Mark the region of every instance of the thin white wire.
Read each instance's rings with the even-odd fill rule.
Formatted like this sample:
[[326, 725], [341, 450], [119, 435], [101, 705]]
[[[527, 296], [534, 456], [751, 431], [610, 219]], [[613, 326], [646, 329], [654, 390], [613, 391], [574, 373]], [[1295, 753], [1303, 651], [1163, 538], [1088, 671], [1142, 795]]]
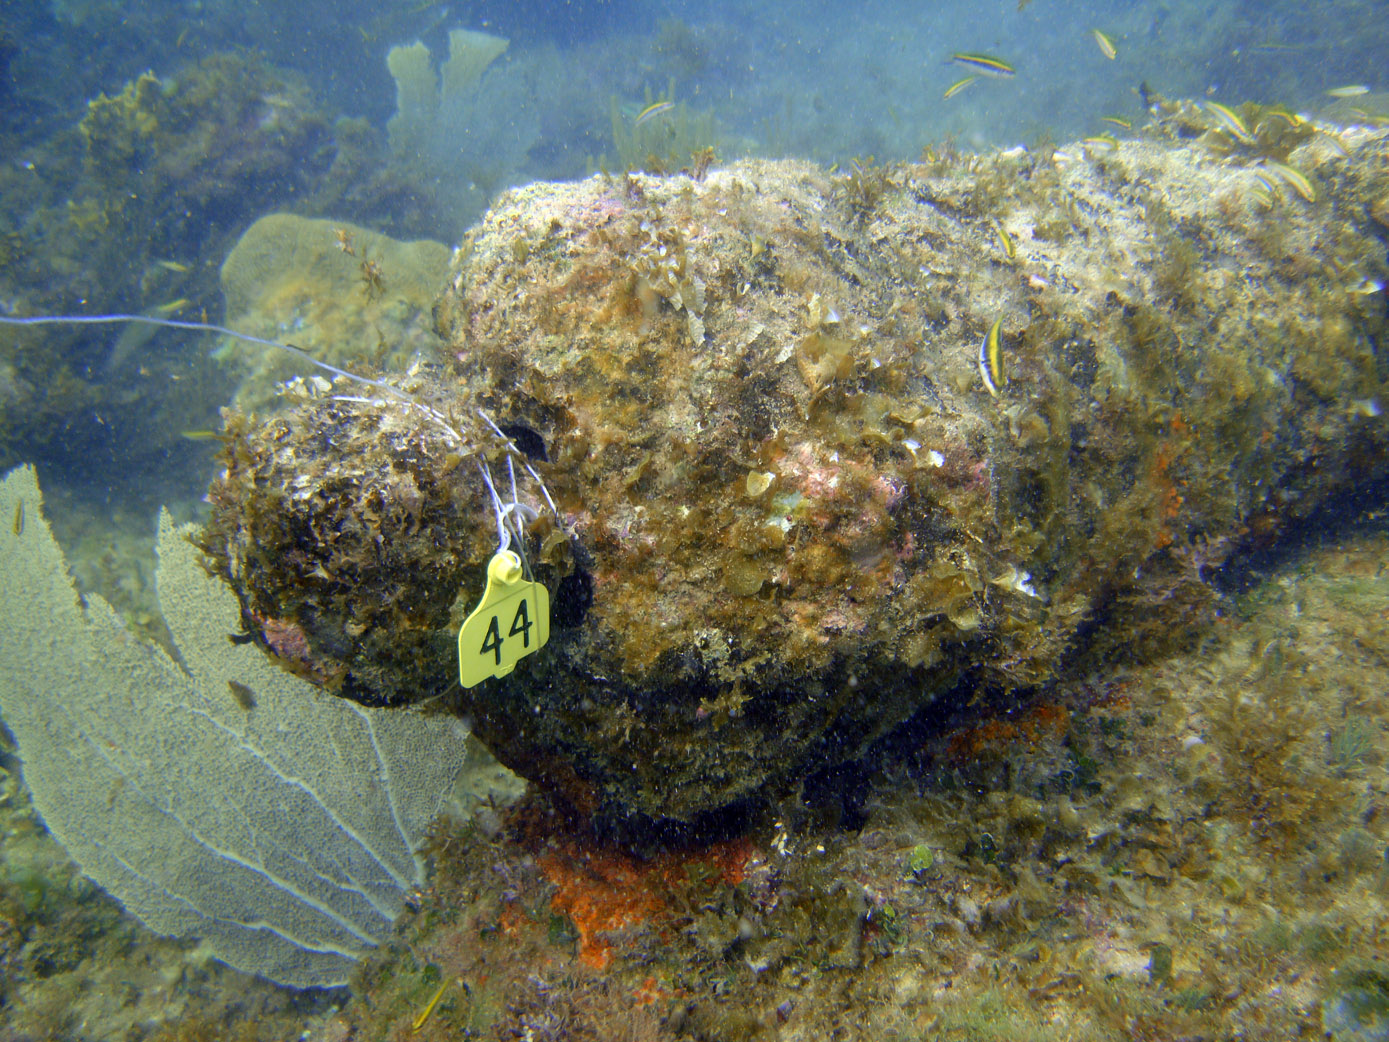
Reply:
[[477, 465], [485, 483], [492, 501], [498, 533], [498, 553], [508, 550], [511, 542], [511, 532], [505, 521], [506, 510], [496, 490], [490, 472], [490, 468], [482, 461], [478, 461]]

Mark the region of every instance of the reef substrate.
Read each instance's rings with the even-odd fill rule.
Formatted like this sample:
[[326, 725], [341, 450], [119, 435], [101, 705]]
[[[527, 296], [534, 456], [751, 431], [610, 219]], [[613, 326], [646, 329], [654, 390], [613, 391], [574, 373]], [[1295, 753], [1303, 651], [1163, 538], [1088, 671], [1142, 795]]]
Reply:
[[1389, 920], [1389, 821], [1381, 797], [1389, 780], [1388, 575], [1381, 566], [1389, 545], [1382, 527], [1299, 556], [1238, 600], [1238, 611], [1189, 652], [1131, 669], [1058, 683], [1024, 713], [964, 725], [899, 749], [868, 787], [862, 818], [849, 830], [789, 798], [735, 840], [672, 847], [644, 858], [599, 842], [546, 813], [547, 799], [536, 791], [507, 811], [438, 825], [433, 882], [395, 937], [363, 966], [354, 1003], [318, 1039], [370, 1038], [773, 1039], [1128, 1040], [1378, 1038], [1389, 982], [1383, 939]]
[[[1386, 443], [1386, 134], [1353, 128], [1307, 136], [1272, 158], [1154, 134], [1142, 140], [986, 155], [928, 154], [921, 163], [832, 172], [796, 162], [748, 162], [691, 176], [622, 175], [508, 191], [459, 247], [435, 320], [447, 350], [398, 383], [437, 412], [345, 384], [259, 423], [234, 414], [203, 548], [240, 595], [249, 632], [285, 663], [350, 698], [393, 704], [447, 696], [502, 762], [602, 821], [691, 820], [799, 782], [810, 768], [858, 757], [903, 720], [1048, 684], [1080, 653], [1094, 661], [1179, 650], [1215, 609], [1212, 573], [1383, 479]], [[507, 676], [458, 692], [455, 634], [481, 592], [497, 531], [478, 463], [488, 462], [506, 499], [507, 449], [478, 416], [481, 409], [525, 451], [559, 510], [552, 519], [534, 481], [523, 475], [521, 498], [540, 512], [529, 555], [555, 606], [550, 644]], [[1277, 170], [1304, 176], [1308, 195]]]

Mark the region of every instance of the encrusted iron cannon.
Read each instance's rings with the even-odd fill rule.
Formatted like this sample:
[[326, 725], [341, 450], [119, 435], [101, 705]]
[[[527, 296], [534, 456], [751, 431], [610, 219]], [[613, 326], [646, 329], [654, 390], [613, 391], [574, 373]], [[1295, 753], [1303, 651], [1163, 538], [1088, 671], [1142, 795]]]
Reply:
[[[464, 713], [502, 762], [600, 817], [693, 820], [852, 756], [948, 694], [993, 697], [1046, 684], [1079, 655], [1146, 654], [1181, 645], [1215, 609], [1214, 572], [1385, 477], [1387, 140], [1384, 132], [1313, 130], [1237, 141], [1100, 141], [1055, 152], [927, 156], [918, 164], [830, 172], [795, 162], [745, 162], [695, 178], [635, 175], [531, 186], [506, 193], [460, 247], [435, 320], [448, 350], [397, 383], [442, 420], [392, 395], [318, 396], [258, 425], [236, 414], [202, 545], [239, 594], [248, 631], [287, 665], [348, 697], [385, 705], [439, 698]], [[534, 471], [514, 494], [541, 515], [527, 530], [528, 565], [551, 592], [550, 643], [504, 677], [459, 690], [456, 637], [496, 545], [495, 510], [477, 464], [494, 472], [525, 457]]]

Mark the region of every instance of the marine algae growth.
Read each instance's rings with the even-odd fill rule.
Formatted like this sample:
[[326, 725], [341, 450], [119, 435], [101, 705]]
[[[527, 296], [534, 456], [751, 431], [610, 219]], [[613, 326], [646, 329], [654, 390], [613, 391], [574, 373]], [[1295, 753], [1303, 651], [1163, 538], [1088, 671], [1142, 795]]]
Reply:
[[[857, 164], [843, 176], [794, 162], [747, 162], [694, 178], [633, 175], [527, 187], [505, 194], [459, 248], [436, 319], [448, 356], [416, 370], [402, 385], [466, 430], [460, 446], [403, 401], [306, 400], [263, 426], [235, 417], [204, 546], [239, 593], [250, 632], [298, 671], [360, 701], [395, 704], [447, 695], [504, 763], [603, 820], [699, 817], [798, 781], [810, 766], [856, 757], [905, 719], [1049, 683], [1071, 662], [1176, 650], [1214, 611], [1213, 574], [1383, 479], [1385, 452], [1385, 263], [1386, 135], [1347, 129], [1333, 144], [1320, 132], [1276, 159], [1314, 188], [1309, 199], [1256, 150], [1150, 140], [981, 156], [930, 153], [915, 165]], [[496, 528], [475, 458], [505, 469], [504, 453], [477, 413], [483, 409], [531, 458], [563, 517], [532, 527], [530, 560], [555, 605], [551, 643], [505, 678], [456, 691], [456, 628], [480, 595]], [[533, 481], [518, 492], [545, 515]], [[980, 351], [997, 322], [997, 349]]]

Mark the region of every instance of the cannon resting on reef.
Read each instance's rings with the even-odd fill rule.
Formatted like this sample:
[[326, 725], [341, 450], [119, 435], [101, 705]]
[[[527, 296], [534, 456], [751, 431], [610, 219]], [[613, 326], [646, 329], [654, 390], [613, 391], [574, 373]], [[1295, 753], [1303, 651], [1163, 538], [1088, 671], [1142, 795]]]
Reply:
[[[247, 631], [284, 665], [349, 699], [388, 705], [431, 700], [463, 714], [502, 762], [600, 821], [692, 820], [793, 785], [811, 768], [860, 756], [896, 726], [966, 698], [999, 699], [1054, 681], [1069, 664], [1162, 653], [1197, 634], [1219, 603], [1211, 578], [1310, 520], [1353, 508], [1386, 478], [1389, 347], [1384, 286], [1389, 235], [1389, 136], [1384, 131], [1315, 129], [1305, 122], [1240, 140], [1182, 123], [1176, 106], [1146, 139], [987, 155], [928, 154], [918, 163], [830, 172], [799, 162], [750, 162], [666, 178], [634, 174], [506, 192], [459, 248], [434, 318], [445, 349], [391, 382], [400, 394], [343, 383], [263, 421], [229, 413], [227, 448], [201, 547], [238, 594]], [[508, 674], [459, 688], [457, 631], [481, 596], [499, 532], [487, 473], [510, 520], [526, 520], [526, 564], [550, 593], [550, 641]]]

